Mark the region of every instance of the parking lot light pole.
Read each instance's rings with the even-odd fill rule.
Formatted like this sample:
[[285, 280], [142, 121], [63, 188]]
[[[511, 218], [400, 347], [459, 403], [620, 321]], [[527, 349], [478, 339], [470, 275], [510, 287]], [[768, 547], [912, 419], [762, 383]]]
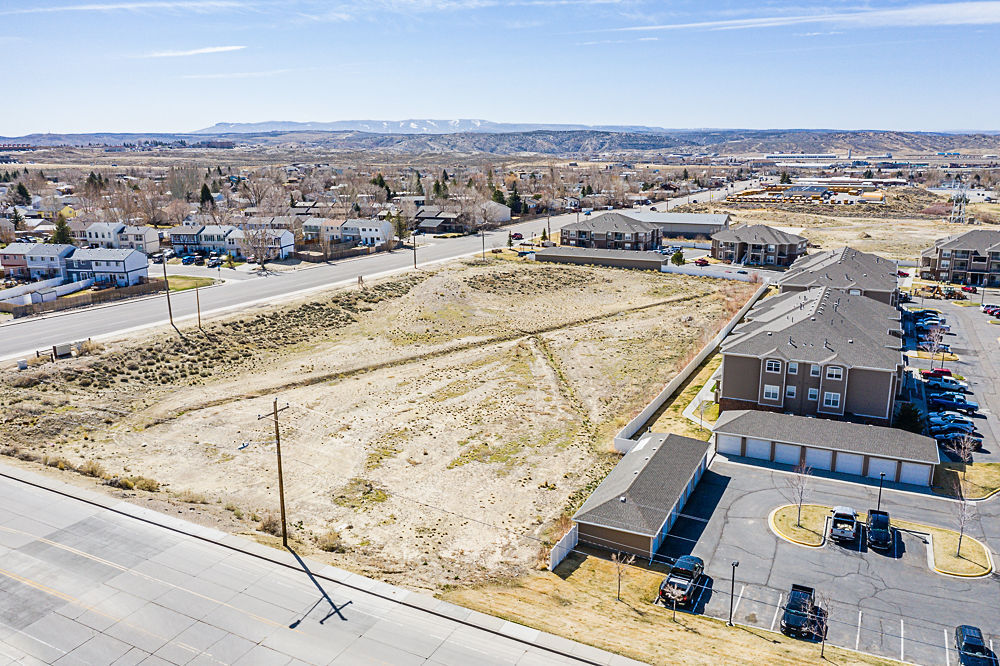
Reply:
[[731, 587], [729, 619], [727, 626], [733, 627], [734, 597], [735, 599], [735, 581], [736, 569], [739, 565], [739, 561], [733, 561], [731, 564], [732, 568]]
[[877, 505], [877, 510], [880, 510], [880, 507], [882, 492], [883, 485], [885, 477], [885, 473], [880, 471], [880, 481], [878, 498]]

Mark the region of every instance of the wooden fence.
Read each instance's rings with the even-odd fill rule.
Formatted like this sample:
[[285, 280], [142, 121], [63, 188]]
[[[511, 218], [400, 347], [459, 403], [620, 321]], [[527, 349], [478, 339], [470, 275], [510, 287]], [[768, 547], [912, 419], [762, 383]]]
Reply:
[[104, 290], [87, 292], [64, 297], [51, 301], [26, 305], [17, 305], [0, 302], [0, 312], [12, 313], [15, 318], [59, 311], [85, 306], [101, 304], [164, 291], [164, 281], [160, 279], [149, 279], [147, 282], [126, 287], [112, 288]]

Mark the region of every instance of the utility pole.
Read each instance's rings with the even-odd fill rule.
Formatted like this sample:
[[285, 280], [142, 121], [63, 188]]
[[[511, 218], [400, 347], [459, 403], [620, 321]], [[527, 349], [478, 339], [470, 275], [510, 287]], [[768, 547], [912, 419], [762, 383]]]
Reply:
[[164, 257], [163, 266], [164, 280], [166, 292], [166, 298], [168, 309], [168, 314], [171, 326], [175, 327], [172, 315], [172, 310], [170, 298], [170, 293], [167, 275], [167, 271], [166, 267], [167, 261]]
[[258, 420], [269, 418], [273, 419], [277, 457], [277, 467], [280, 510], [282, 526], [282, 546], [288, 548], [287, 537], [287, 527], [285, 501], [284, 495], [282, 465], [280, 443], [280, 433], [278, 417], [279, 413], [290, 408], [287, 404], [279, 410], [277, 398], [274, 398], [272, 414], [259, 415]]
[[415, 270], [417, 267], [417, 239], [415, 233], [411, 235], [413, 254], [413, 266]]
[[201, 329], [202, 325], [201, 321], [200, 304], [200, 299], [199, 288], [197, 285], [195, 288], [196, 296], [197, 318], [198, 324], [198, 328]]
[[481, 230], [482, 246], [482, 258], [485, 263], [486, 258], [485, 255], [485, 231], [484, 227], [481, 227], [480, 232]]

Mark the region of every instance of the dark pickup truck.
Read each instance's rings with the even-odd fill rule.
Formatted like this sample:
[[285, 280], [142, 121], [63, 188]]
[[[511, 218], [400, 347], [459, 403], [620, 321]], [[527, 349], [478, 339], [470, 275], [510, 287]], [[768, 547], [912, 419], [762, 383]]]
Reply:
[[813, 588], [796, 584], [792, 584], [780, 623], [781, 632], [791, 637], [811, 638], [814, 634], [813, 623], [815, 608], [814, 602], [815, 592]]
[[672, 606], [675, 597], [678, 605], [688, 605], [697, 597], [698, 589], [698, 583], [704, 571], [704, 563], [700, 558], [689, 555], [685, 555], [678, 558], [660, 585], [658, 597], [665, 606]]
[[895, 539], [888, 512], [872, 509], [871, 508], [868, 512], [867, 531], [867, 543], [869, 547], [878, 550], [889, 550], [893, 545]]

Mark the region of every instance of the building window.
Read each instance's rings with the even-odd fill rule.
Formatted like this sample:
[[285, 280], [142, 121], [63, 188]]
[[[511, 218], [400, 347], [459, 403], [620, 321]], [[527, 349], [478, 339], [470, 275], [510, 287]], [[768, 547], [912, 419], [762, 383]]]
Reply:
[[843, 376], [843, 369], [838, 366], [828, 366], [826, 373], [826, 378], [830, 380], [834, 380], [838, 381], [842, 380]]
[[818, 401], [818, 388], [809, 388], [807, 396], [809, 401]]
[[820, 376], [820, 366], [818, 365], [812, 364], [810, 370], [810, 374], [812, 377], [816, 377]]
[[796, 386], [792, 385], [786, 386], [786, 398], [796, 398]]
[[771, 401], [775, 401], [779, 400], [780, 394], [780, 387], [773, 385], [764, 385], [763, 399]]
[[797, 362], [789, 362], [788, 365], [787, 370], [788, 374], [796, 375], [797, 373]]
[[823, 403], [824, 407], [836, 409], [839, 408], [840, 402], [840, 394], [832, 392], [824, 392], [824, 398]]
[[767, 360], [765, 367], [766, 371], [770, 373], [781, 373], [781, 362], [777, 360]]

